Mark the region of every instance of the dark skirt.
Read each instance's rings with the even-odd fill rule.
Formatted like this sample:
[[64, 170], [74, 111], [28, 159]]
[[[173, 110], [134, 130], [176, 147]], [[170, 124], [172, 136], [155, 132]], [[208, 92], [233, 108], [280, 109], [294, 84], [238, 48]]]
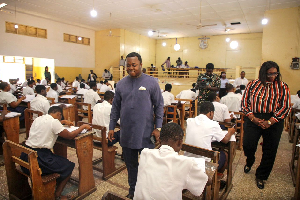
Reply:
[[[67, 159], [61, 156], [53, 154], [51, 150], [50, 149], [42, 148], [32, 148], [26, 145], [26, 147], [31, 149], [35, 151], [37, 151], [38, 156], [37, 161], [38, 159], [39, 166], [42, 171], [42, 175], [46, 175], [56, 173], [60, 174], [60, 176], [57, 180], [58, 182], [62, 181], [68, 177], [72, 172], [75, 166], [75, 164]], [[28, 162], [28, 155], [24, 153], [22, 153], [20, 157], [24, 161]], [[29, 170], [21, 166], [23, 172], [29, 175]]]

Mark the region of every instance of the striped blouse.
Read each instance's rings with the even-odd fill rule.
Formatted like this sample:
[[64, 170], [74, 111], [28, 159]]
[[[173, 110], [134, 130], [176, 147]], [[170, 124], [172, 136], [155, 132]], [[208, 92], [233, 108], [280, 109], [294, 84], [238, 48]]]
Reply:
[[285, 118], [288, 114], [291, 108], [290, 92], [287, 84], [281, 81], [280, 84], [280, 91], [279, 89], [277, 80], [272, 83], [267, 83], [265, 87], [258, 79], [249, 82], [246, 88], [243, 96], [241, 105], [242, 107], [242, 111], [248, 116], [254, 113], [273, 113], [272, 118], [277, 122]]

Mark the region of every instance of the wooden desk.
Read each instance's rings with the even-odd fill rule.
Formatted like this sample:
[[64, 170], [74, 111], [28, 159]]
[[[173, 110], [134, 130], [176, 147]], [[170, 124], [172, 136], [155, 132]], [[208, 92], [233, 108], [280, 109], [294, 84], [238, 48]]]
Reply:
[[65, 102], [66, 100], [68, 104], [72, 104], [75, 105], [76, 101], [76, 97], [72, 98], [64, 98], [65, 95], [61, 95], [63, 96], [59, 96], [60, 101], [62, 99], [64, 99]]
[[180, 114], [180, 125], [183, 130], [185, 130], [185, 125], [184, 121], [185, 113], [185, 103], [179, 103], [181, 104], [177, 105], [178, 110], [179, 108]]
[[16, 143], [19, 144], [19, 133], [20, 127], [19, 120], [19, 116], [21, 116], [21, 114], [18, 115], [13, 117], [12, 117], [7, 118], [6, 116], [3, 122], [3, 127], [6, 134], [6, 139]]
[[53, 149], [55, 153], [56, 154], [64, 157], [67, 158], [67, 148], [68, 146], [74, 148], [76, 148], [76, 151], [78, 159], [79, 167], [79, 180], [77, 180], [71, 179], [79, 183], [78, 190], [78, 197], [75, 198], [78, 199], [82, 199], [95, 191], [96, 191], [95, 182], [93, 174], [92, 160], [93, 154], [93, 133], [95, 132], [87, 132], [89, 133], [81, 134], [72, 140], [65, 139], [61, 137], [58, 137], [57, 141], [55, 144]]
[[65, 120], [68, 120], [72, 122], [75, 122], [75, 107], [76, 106], [73, 105], [63, 108], [63, 115]]

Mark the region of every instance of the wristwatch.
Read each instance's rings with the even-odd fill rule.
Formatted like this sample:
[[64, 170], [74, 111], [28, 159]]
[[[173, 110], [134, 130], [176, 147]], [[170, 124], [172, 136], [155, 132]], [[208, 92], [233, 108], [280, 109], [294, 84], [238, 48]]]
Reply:
[[155, 128], [159, 131], [161, 131], [161, 128]]
[[270, 120], [267, 121], [268, 125], [271, 125], [272, 124]]

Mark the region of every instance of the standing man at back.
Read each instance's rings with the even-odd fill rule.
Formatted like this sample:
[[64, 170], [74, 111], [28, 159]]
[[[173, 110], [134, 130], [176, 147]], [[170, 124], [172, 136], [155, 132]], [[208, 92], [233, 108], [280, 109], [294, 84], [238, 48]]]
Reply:
[[160, 128], [162, 127], [163, 115], [163, 99], [160, 88], [157, 81], [152, 77], [142, 73], [142, 58], [138, 53], [132, 52], [126, 56], [127, 64], [126, 68], [129, 75], [120, 80], [116, 89], [111, 112], [108, 138], [111, 142], [113, 140], [114, 130], [119, 117], [120, 119], [120, 144], [123, 149], [123, 155], [128, 172], [129, 193], [127, 197], [132, 199], [134, 194], [138, 170], [138, 156], [143, 148], [155, 148], [150, 138], [153, 134], [157, 142], [160, 135]]
[[238, 89], [240, 89], [241, 85], [243, 85], [244, 90], [248, 83], [248, 81], [245, 77], [245, 73], [243, 70], [240, 75], [240, 77], [236, 78], [234, 84], [234, 86]]

